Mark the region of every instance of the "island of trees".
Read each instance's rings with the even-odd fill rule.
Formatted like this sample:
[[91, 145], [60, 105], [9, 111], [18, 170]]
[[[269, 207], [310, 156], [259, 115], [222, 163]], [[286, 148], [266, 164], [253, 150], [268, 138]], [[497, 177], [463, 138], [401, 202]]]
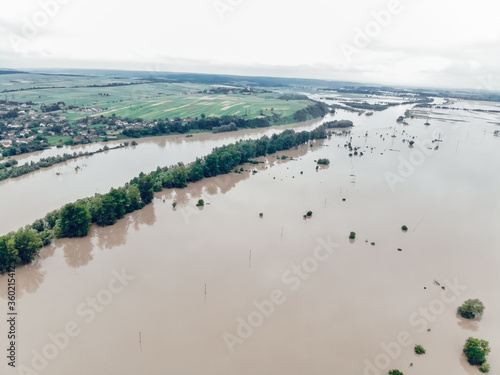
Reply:
[[20, 265], [29, 263], [35, 259], [42, 247], [50, 243], [52, 238], [75, 237], [81, 237], [86, 236], [92, 223], [102, 226], [112, 225], [126, 214], [135, 211], [152, 202], [154, 193], [160, 191], [164, 188], [185, 188], [188, 183], [198, 181], [204, 178], [230, 173], [236, 166], [250, 161], [251, 159], [306, 144], [311, 140], [328, 138], [327, 127], [321, 126], [311, 131], [296, 132], [292, 130], [286, 130], [279, 134], [274, 134], [270, 137], [265, 136], [256, 140], [247, 140], [216, 148], [208, 155], [188, 165], [180, 163], [175, 166], [159, 168], [148, 174], [142, 173], [120, 188], [113, 188], [106, 194], [97, 194], [91, 197], [80, 199], [48, 214], [43, 218], [37, 220], [32, 224], [0, 237], [0, 274]]

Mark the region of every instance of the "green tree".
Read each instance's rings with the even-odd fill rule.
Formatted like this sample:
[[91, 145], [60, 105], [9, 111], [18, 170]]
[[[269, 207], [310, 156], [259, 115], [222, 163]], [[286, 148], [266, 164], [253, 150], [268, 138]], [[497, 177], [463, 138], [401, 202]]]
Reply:
[[416, 345], [414, 349], [415, 353], [418, 354], [425, 354], [426, 351], [425, 350], [422, 345]]
[[472, 365], [483, 365], [486, 361], [486, 356], [490, 353], [491, 349], [489, 347], [489, 342], [484, 340], [477, 339], [472, 337], [469, 337], [466, 342], [463, 350], [467, 357], [468, 362]]
[[55, 227], [56, 223], [57, 220], [59, 216], [59, 211], [57, 210], [55, 210], [46, 214], [44, 221], [47, 223], [47, 227], [48, 229], [52, 229]]
[[20, 258], [19, 258], [17, 249], [15, 248], [14, 241], [12, 235], [5, 235], [0, 238], [0, 273], [4, 273], [11, 269], [13, 269], [16, 265], [20, 263]]
[[39, 251], [43, 245], [41, 240], [34, 229], [27, 227], [26, 228], [18, 230], [13, 237], [14, 241], [14, 246], [17, 251], [19, 258], [21, 263], [25, 264], [29, 263], [37, 256]]
[[462, 306], [458, 307], [457, 312], [463, 317], [469, 319], [473, 319], [483, 314], [485, 308], [482, 302], [478, 299], [470, 299], [466, 301], [465, 301]]
[[87, 235], [91, 224], [91, 215], [88, 208], [84, 204], [69, 203], [62, 208], [59, 215], [59, 219], [56, 225], [55, 232], [56, 237], [60, 238], [63, 237], [83, 237]]
[[132, 212], [141, 208], [140, 193], [140, 192], [137, 186], [133, 185], [131, 185], [128, 190], [127, 195], [128, 201], [128, 205], [126, 211], [128, 212]]
[[392, 370], [388, 372], [389, 374], [390, 375], [404, 375], [401, 371], [397, 370]]
[[153, 182], [151, 176], [142, 174], [143, 175], [139, 177], [138, 182], [138, 187], [140, 194], [141, 199], [144, 204], [149, 204], [153, 199], [154, 194], [153, 189]]
[[109, 194], [105, 194], [99, 201], [97, 208], [96, 215], [97, 220], [96, 221], [98, 225], [102, 226], [113, 225], [117, 221], [116, 206], [117, 204], [113, 196]]

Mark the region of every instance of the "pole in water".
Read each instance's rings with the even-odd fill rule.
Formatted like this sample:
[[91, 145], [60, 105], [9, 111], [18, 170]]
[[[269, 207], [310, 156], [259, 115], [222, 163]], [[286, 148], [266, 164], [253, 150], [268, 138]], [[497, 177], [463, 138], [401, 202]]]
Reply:
[[252, 250], [250, 250], [249, 253], [249, 268], [251, 268], [251, 260]]
[[204, 294], [205, 304], [207, 301], [207, 285], [205, 282], [205, 290]]
[[142, 341], [141, 332], [139, 332], [139, 337], [140, 349], [141, 354], [142, 352]]

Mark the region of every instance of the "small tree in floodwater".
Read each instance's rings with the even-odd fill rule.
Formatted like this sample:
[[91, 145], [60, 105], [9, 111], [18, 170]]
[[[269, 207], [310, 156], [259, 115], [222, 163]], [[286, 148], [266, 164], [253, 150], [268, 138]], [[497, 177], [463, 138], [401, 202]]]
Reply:
[[457, 312], [464, 318], [469, 319], [473, 319], [483, 314], [485, 308], [482, 302], [478, 299], [470, 299], [466, 301], [465, 301], [462, 306], [458, 307]]
[[350, 232], [349, 239], [355, 239], [356, 235], [356, 233], [354, 232]]
[[199, 199], [197, 204], [196, 205], [197, 207], [201, 207], [205, 205], [203, 204], [205, 204], [203, 199]]

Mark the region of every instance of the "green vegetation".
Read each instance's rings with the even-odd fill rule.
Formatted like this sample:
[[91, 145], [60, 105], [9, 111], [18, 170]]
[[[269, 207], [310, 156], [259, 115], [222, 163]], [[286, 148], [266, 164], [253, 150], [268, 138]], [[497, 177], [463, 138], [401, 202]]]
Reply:
[[473, 319], [483, 314], [485, 308], [482, 302], [478, 299], [470, 299], [466, 301], [465, 301], [462, 306], [458, 307], [457, 312], [464, 318], [469, 319]]
[[490, 370], [490, 365], [486, 363], [482, 365], [479, 369], [480, 371], [484, 373], [488, 373]]
[[90, 227], [92, 218], [88, 207], [81, 204], [68, 203], [60, 211], [55, 226], [55, 234], [57, 238], [66, 237], [70, 238], [73, 237], [83, 237], [87, 235]]
[[398, 370], [392, 370], [387, 373], [390, 375], [404, 375], [403, 372], [402, 372]]
[[426, 352], [422, 345], [416, 345], [414, 349], [415, 353], [421, 355], [421, 354], [425, 354]]
[[470, 336], [467, 340], [463, 349], [468, 361], [472, 365], [479, 365], [477, 366], [483, 365], [486, 361], [486, 357], [490, 352], [491, 350], [489, 346], [489, 342], [484, 340], [477, 339]]
[[[78, 153], [58, 155], [45, 158], [41, 158], [38, 162], [34, 162], [26, 163], [20, 166], [16, 165], [18, 164], [17, 160], [9, 160], [1, 164], [0, 165], [0, 181], [10, 178], [14, 178], [43, 168], [47, 168], [56, 164], [82, 157], [90, 156], [107, 151], [126, 147], [121, 144], [114, 147], [105, 147], [93, 152], [87, 151], [85, 152], [81, 151]], [[9, 166], [12, 165], [9, 169], [1, 166]]]
[[356, 233], [354, 232], [350, 232], [349, 239], [355, 239], [356, 235]]
[[405, 225], [404, 225], [400, 228], [404, 231], [407, 231], [408, 229], [409, 228]]
[[42, 219], [36, 220], [32, 225], [0, 237], [0, 271], [4, 272], [17, 265], [31, 262], [37, 255], [42, 246], [47, 245], [53, 236], [60, 237], [79, 237], [87, 235], [91, 222], [103, 226], [112, 225], [126, 214], [142, 208], [153, 200], [154, 192], [158, 192], [165, 188], [185, 188], [188, 183], [198, 181], [204, 178], [230, 173], [236, 166], [258, 157], [306, 144], [311, 140], [327, 138], [326, 128], [321, 126], [311, 131], [296, 132], [292, 130], [286, 130], [279, 134], [274, 134], [270, 137], [265, 136], [256, 140], [247, 140], [216, 148], [208, 155], [186, 166], [181, 163], [175, 166], [159, 168], [149, 174], [141, 173], [124, 186], [117, 189], [112, 189], [106, 194], [96, 194], [92, 197], [88, 197], [66, 205], [59, 210], [50, 212]]
[[328, 165], [330, 164], [330, 160], [326, 158], [322, 158], [318, 160], [317, 163], [317, 164], [324, 165]]
[[301, 122], [316, 118], [325, 116], [329, 110], [328, 105], [322, 102], [316, 102], [310, 105], [303, 109], [296, 111], [293, 117], [296, 121]]
[[196, 205], [198, 207], [203, 207], [205, 204], [203, 199], [199, 199]]
[[351, 127], [353, 126], [353, 122], [349, 120], [335, 120], [333, 121], [325, 122], [323, 125], [328, 128], [346, 128]]
[[308, 211], [306, 214], [307, 217], [311, 217], [313, 213], [312, 211]]

